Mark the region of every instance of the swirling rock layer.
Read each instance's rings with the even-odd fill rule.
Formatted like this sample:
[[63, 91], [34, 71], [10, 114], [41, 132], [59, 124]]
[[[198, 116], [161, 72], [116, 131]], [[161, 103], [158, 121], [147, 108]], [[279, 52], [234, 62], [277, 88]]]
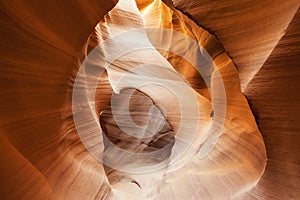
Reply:
[[[285, 67], [299, 64], [299, 49], [295, 44], [299, 39], [299, 21], [296, 15], [285, 36], [278, 42], [299, 6], [298, 1], [276, 2], [230, 2], [174, 1], [175, 9], [172, 2], [122, 0], [115, 7], [116, 1], [101, 1], [85, 2], [33, 2], [11, 1], [1, 2], [1, 61], [0, 90], [1, 94], [0, 115], [0, 155], [1, 199], [231, 199], [253, 199], [284, 198], [297, 199], [299, 192], [298, 180], [299, 160], [298, 145], [299, 141], [297, 119], [300, 111], [297, 91], [299, 68]], [[82, 62], [95, 47], [108, 39], [112, 39], [101, 48], [103, 58], [109, 60], [122, 49], [136, 45], [147, 45], [148, 51], [138, 50], [116, 60], [108, 66], [101, 65], [102, 59], [88, 60], [88, 64], [105, 71], [99, 78], [87, 70], [82, 73], [84, 78], [78, 80], [81, 97], [88, 100], [86, 105], [75, 104], [79, 109], [75, 111], [73, 93]], [[112, 157], [102, 154], [109, 149], [103, 139], [104, 133], [115, 144], [133, 155], [138, 152], [146, 153], [161, 149], [168, 143], [172, 144], [167, 153], [155, 160], [145, 158], [125, 157], [121, 154]], [[123, 119], [123, 128], [113, 117], [112, 96], [116, 94], [121, 109], [127, 87], [145, 80], [151, 83], [140, 88], [134, 93], [129, 103], [130, 115], [123, 116], [124, 110], [119, 109], [117, 114]], [[169, 35], [159, 30], [154, 37], [149, 28], [162, 28], [177, 31], [199, 44], [202, 48], [191, 48], [187, 39], [175, 42], [177, 38], [176, 34]], [[140, 33], [138, 43], [134, 37], [116, 41], [114, 36], [138, 28], [148, 28]], [[200, 74], [189, 61], [201, 66], [206, 57], [211, 57], [216, 68], [207, 68]], [[132, 119], [138, 125], [147, 124], [153, 116], [152, 125], [144, 132], [134, 127], [126, 127], [126, 119]], [[183, 145], [187, 145], [191, 132], [197, 133], [189, 147], [175, 163], [171, 162]], [[141, 141], [137, 136], [146, 134], [164, 121], [161, 131]], [[161, 169], [145, 173], [142, 169], [149, 164], [164, 163]], [[248, 98], [263, 135], [267, 136], [263, 140], [247, 101], [241, 90], [241, 86]], [[165, 81], [166, 85], [176, 88], [171, 91], [150, 81], [155, 78]], [[81, 129], [90, 136], [86, 141], [78, 136]], [[122, 169], [133, 165], [140, 173], [133, 173]], [[169, 50], [180, 49], [185, 55], [180, 57]], [[269, 160], [264, 174], [266, 155], [264, 140], [266, 144]], [[95, 99], [89, 99], [90, 89], [96, 89]], [[116, 161], [114, 166], [109, 166], [104, 159]], [[76, 116], [85, 119], [78, 124], [74, 123]], [[220, 39], [221, 43], [203, 28], [208, 29]], [[156, 48], [157, 40], [163, 45], [164, 50]], [[93, 117], [85, 117], [84, 110], [89, 110]], [[98, 85], [94, 88], [89, 83], [98, 79]], [[128, 77], [129, 82], [121, 83], [122, 77]], [[124, 128], [136, 137], [128, 136]], [[198, 107], [188, 106], [193, 104], [194, 99]], [[225, 98], [221, 95], [224, 88], [226, 93]], [[217, 111], [225, 107], [226, 113]], [[189, 18], [178, 10], [188, 13]], [[232, 56], [235, 66], [226, 51]], [[192, 60], [187, 60], [183, 57], [190, 56]], [[279, 95], [278, 88], [284, 88]], [[180, 100], [184, 100], [186, 104], [180, 104]], [[119, 162], [121, 157], [127, 162]], [[94, 157], [93, 152], [101, 157]]]

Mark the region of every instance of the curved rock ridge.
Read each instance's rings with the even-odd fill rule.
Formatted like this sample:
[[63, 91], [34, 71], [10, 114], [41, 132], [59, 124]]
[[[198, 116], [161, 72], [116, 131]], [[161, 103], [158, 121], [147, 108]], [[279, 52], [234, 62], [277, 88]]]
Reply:
[[279, 0], [272, 0], [262, 1], [258, 0], [250, 1], [246, 0], [238, 1], [213, 1], [199, 0], [195, 1], [189, 0], [173, 0], [175, 7], [187, 14], [198, 24], [207, 29], [212, 33], [217, 36], [224, 46], [238, 69], [240, 78], [242, 91], [245, 91], [250, 81], [263, 65], [280, 39], [285, 33], [288, 26], [299, 7], [300, 3], [298, 0], [283, 1]]
[[[114, 7], [115, 2], [108, 0], [93, 0], [88, 2], [78, 1], [34, 1], [28, 2], [16, 0], [12, 1], [0, 1], [1, 28], [0, 32], [1, 42], [1, 57], [0, 78], [1, 82], [0, 127], [1, 137], [0, 141], [1, 151], [0, 181], [1, 180], [0, 199], [90, 199], [103, 197], [110, 190], [105, 185], [106, 178], [100, 172], [102, 167], [91, 160], [76, 134], [71, 116], [63, 116], [62, 108], [67, 107], [65, 100], [69, 85], [69, 79], [74, 69], [74, 60], [79, 55], [84, 44], [96, 25], [106, 13]], [[79, 185], [83, 186], [88, 179], [88, 189], [78, 190]], [[64, 143], [67, 138], [74, 143]], [[71, 130], [74, 134], [65, 136]]]
[[[100, 79], [96, 73], [85, 73], [82, 79], [78, 79], [79, 83], [78, 89], [85, 85], [82, 89], [82, 93], [91, 104], [98, 108], [92, 112], [98, 117], [89, 120], [96, 120], [95, 128], [91, 128], [92, 122], [87, 120], [82, 126], [86, 134], [96, 136], [97, 140], [93, 137], [85, 138], [83, 143], [91, 153], [103, 159], [111, 190], [108, 199], [180, 199], [184, 198], [193, 199], [207, 199], [232, 198], [254, 187], [262, 175], [266, 162], [266, 154], [263, 140], [257, 127], [253, 116], [245, 98], [241, 92], [237, 70], [219, 42], [215, 38], [173, 7], [169, 7], [160, 1], [143, 2], [127, 1], [119, 1], [115, 8], [106, 15], [104, 19], [96, 28], [89, 41], [100, 44], [100, 53], [87, 62], [107, 71], [104, 82], [112, 87], [101, 86], [101, 80], [96, 89], [92, 80]], [[141, 133], [136, 126], [126, 131], [126, 117], [130, 117], [119, 112], [114, 115], [112, 111], [106, 111], [109, 105], [109, 98], [115, 93], [120, 96], [128, 88], [137, 89], [149, 97], [165, 117], [173, 131], [175, 138], [171, 153], [159, 168], [148, 171], [145, 162], [149, 164], [147, 155], [139, 157], [135, 155], [139, 148], [139, 143], [147, 146], [147, 141], [140, 141], [126, 135], [134, 133], [137, 138]], [[128, 104], [136, 108], [135, 112], [141, 117], [145, 109], [138, 104], [147, 107], [144, 101], [136, 99], [136, 101]], [[107, 150], [105, 135], [112, 139], [116, 146], [123, 148], [125, 152], [117, 149]], [[177, 32], [185, 36], [184, 40], [179, 44]], [[193, 105], [195, 99], [197, 103], [196, 111], [185, 105]], [[90, 112], [79, 111], [83, 113], [80, 119], [87, 118]], [[90, 90], [95, 90], [101, 97], [90, 95]], [[104, 149], [102, 153], [94, 149], [95, 144]], [[190, 44], [189, 39], [200, 45], [195, 48]], [[179, 48], [184, 55], [179, 55], [175, 53]], [[118, 126], [118, 114], [123, 125]], [[102, 134], [104, 141], [95, 134]], [[194, 131], [196, 135], [194, 139], [190, 136]], [[190, 129], [197, 123], [195, 130]], [[106, 92], [110, 97], [103, 97]], [[225, 106], [226, 113], [221, 112]], [[165, 29], [172, 30], [173, 32], [164, 31]], [[220, 119], [224, 117], [224, 125]], [[182, 96], [188, 97], [185, 101]], [[150, 118], [156, 115], [150, 114]], [[188, 149], [183, 148], [186, 144]], [[141, 122], [146, 121], [140, 118]], [[183, 151], [182, 155], [177, 156]]]
[[[263, 176], [257, 186], [241, 197], [241, 199], [251, 198], [274, 199], [297, 199], [300, 195], [300, 190], [298, 182], [300, 174], [300, 151], [299, 147], [300, 139], [299, 134], [300, 126], [299, 122], [300, 110], [300, 86], [299, 82], [300, 72], [299, 64], [300, 52], [300, 46], [296, 45], [300, 40], [300, 12], [299, 8], [296, 14], [287, 30], [286, 34], [280, 41], [266, 62], [248, 86], [245, 92], [256, 118], [261, 131], [263, 133], [268, 155], [268, 162]], [[269, 102], [273, 102], [271, 105]]]

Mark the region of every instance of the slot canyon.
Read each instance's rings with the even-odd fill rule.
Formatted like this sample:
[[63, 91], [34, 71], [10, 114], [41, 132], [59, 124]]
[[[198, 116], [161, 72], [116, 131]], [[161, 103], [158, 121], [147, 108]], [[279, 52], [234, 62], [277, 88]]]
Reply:
[[220, 0], [216, 1], [200, 0], [138, 0], [42, 1], [0, 0], [1, 36], [0, 87], [0, 200], [101, 200], [205, 200], [300, 199], [300, 0]]

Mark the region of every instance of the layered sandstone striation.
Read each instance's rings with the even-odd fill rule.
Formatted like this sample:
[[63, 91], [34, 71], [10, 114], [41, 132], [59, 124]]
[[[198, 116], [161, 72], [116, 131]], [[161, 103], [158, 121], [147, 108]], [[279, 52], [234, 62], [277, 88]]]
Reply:
[[211, 2], [204, 0], [197, 1], [173, 0], [175, 7], [185, 13], [197, 22], [201, 26], [213, 33], [220, 40], [235, 64], [239, 72], [242, 90], [244, 91], [253, 77], [263, 65], [280, 39], [285, 33], [288, 26], [299, 7], [299, 1], [295, 0], [287, 1], [274, 0], [262, 1], [257, 0], [253, 1], [241, 0], [243, 1], [217, 1]]
[[[299, 164], [297, 118], [300, 110], [297, 92], [299, 69], [291, 67], [284, 69], [287, 65], [297, 65], [299, 58], [299, 49], [293, 45], [299, 40], [299, 21], [297, 15], [287, 30], [287, 34], [280, 40], [299, 6], [298, 1], [276, 2], [225, 2], [140, 0], [100, 1], [85, 2], [37, 2], [27, 3], [19, 1], [1, 2], [1, 77], [1, 105], [0, 109], [1, 163], [0, 172], [1, 180], [0, 199], [235, 199], [254, 199], [283, 198], [296, 199], [299, 194], [298, 178]], [[285, 88], [282, 95], [277, 92], [279, 87]]]

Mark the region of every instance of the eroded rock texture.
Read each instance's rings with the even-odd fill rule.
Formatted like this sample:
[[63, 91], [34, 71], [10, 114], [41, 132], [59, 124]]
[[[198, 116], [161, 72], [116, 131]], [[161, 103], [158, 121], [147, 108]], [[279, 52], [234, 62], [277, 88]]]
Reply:
[[253, 1], [218, 1], [210, 2], [205, 0], [195, 1], [173, 0], [176, 7], [189, 15], [200, 25], [214, 33], [222, 43], [236, 65], [239, 72], [242, 90], [244, 91], [250, 81], [262, 66], [269, 56], [281, 37], [283, 36], [288, 26], [296, 12], [299, 6], [299, 1], [295, 0], [287, 1], [276, 0], [262, 1], [257, 0]]
[[39, 2], [1, 1], [1, 119], [1, 165], [0, 170], [1, 182], [0, 199], [212, 199], [296, 199], [299, 195], [299, 105], [299, 70], [297, 66], [299, 61], [299, 14], [295, 15], [300, 2], [223, 1], [219, 2], [189, 1], [162, 1], [134, 0], [85, 2]]

